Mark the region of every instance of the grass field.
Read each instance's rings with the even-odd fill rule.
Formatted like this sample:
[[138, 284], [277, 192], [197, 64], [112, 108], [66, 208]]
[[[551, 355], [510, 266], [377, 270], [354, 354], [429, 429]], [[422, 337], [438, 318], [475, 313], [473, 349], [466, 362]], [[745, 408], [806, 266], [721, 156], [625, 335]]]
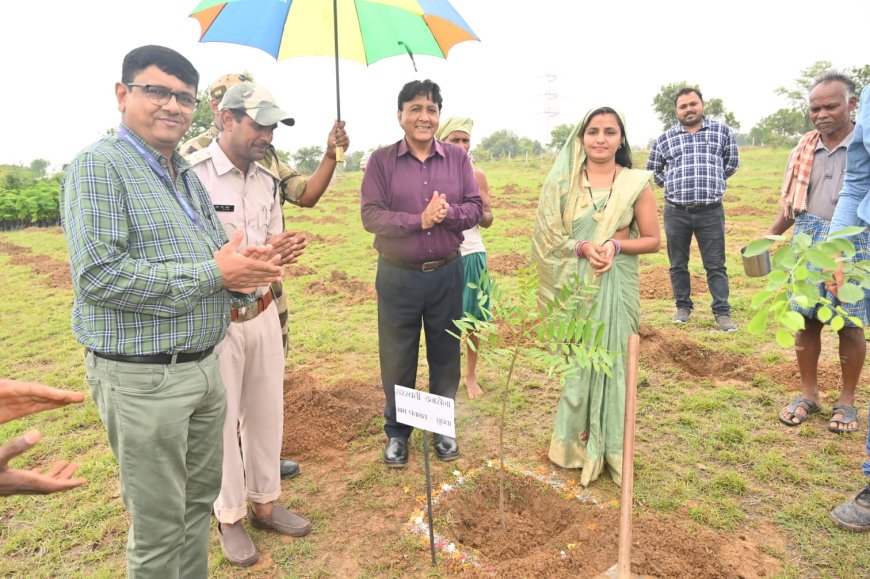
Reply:
[[[826, 331], [820, 369], [824, 411], [797, 429], [785, 428], [775, 419], [780, 407], [799, 389], [794, 354], [775, 345], [773, 335], [724, 334], [715, 330], [707, 291], [693, 291], [696, 307], [690, 325], [674, 329], [670, 321], [673, 309], [665, 250], [641, 259], [642, 323], [636, 454], [635, 514], [667, 517], [684, 526], [715, 530], [726, 541], [737, 538], [777, 562], [767, 577], [870, 577], [870, 535], [854, 535], [837, 529], [828, 519], [829, 508], [851, 497], [863, 484], [864, 433], [838, 437], [825, 429], [838, 389], [836, 339]], [[360, 223], [358, 197], [361, 174], [343, 175], [315, 209], [285, 208], [290, 227], [310, 233], [310, 249], [288, 276], [292, 340], [287, 383], [311, 385], [311, 396], [361, 391], [368, 414], [345, 441], [320, 452], [314, 447], [296, 447], [304, 474], [283, 484], [285, 502], [312, 518], [315, 532], [303, 539], [287, 540], [259, 532], [252, 533], [262, 561], [246, 570], [225, 563], [213, 533], [210, 566], [214, 577], [408, 577], [453, 576], [445, 567], [429, 568], [427, 547], [402, 528], [425, 489], [418, 433], [413, 439], [410, 469], [386, 471], [380, 463], [382, 443], [374, 281], [376, 254]], [[13, 465], [33, 468], [63, 458], [78, 461], [89, 484], [69, 493], [39, 497], [11, 497], [0, 500], [0, 577], [116, 577], [124, 574], [127, 517], [120, 497], [117, 468], [93, 402], [88, 397], [84, 404], [0, 425], [0, 442], [36, 427], [43, 430], [43, 442]], [[69, 321], [72, 300], [63, 235], [59, 228], [0, 233], [0, 349], [0, 376], [85, 391], [81, 349], [70, 334]], [[766, 281], [744, 277], [738, 249], [764, 231], [775, 215], [780, 181], [788, 150], [743, 149], [740, 168], [726, 194], [726, 235], [734, 320], [744, 326], [751, 317], [750, 300]], [[545, 161], [481, 163], [492, 189], [496, 222], [483, 234], [493, 274], [509, 290], [517, 267], [526, 263], [538, 194], [549, 167]], [[546, 455], [559, 384], [528, 364], [519, 370], [506, 443], [508, 458], [518, 466], [552, 471], [568, 480], [574, 474], [551, 466]], [[480, 466], [495, 455], [498, 400], [491, 392], [503, 369], [483, 366], [479, 374], [487, 396], [470, 402], [461, 386], [456, 410], [463, 457], [453, 464], [432, 464], [434, 481], [449, 479], [454, 468], [463, 471]], [[619, 498], [619, 489], [604, 475], [589, 490], [603, 501]], [[311, 427], [305, 416], [286, 410], [294, 417], [284, 438]], [[700, 257], [693, 247], [693, 287], [705, 286]], [[858, 401], [865, 408], [870, 394], [866, 375], [859, 386]], [[425, 384], [425, 365], [417, 379]]]

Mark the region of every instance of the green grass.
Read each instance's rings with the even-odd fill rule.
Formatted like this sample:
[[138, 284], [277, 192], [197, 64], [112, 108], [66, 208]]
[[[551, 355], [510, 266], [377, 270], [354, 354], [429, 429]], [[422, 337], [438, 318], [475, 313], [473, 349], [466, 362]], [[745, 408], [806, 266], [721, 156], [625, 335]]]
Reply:
[[[796, 430], [780, 426], [775, 414], [799, 387], [781, 372], [793, 363], [794, 354], [775, 345], [771, 331], [758, 338], [743, 331], [726, 335], [714, 331], [708, 294], [698, 294], [692, 323], [676, 331], [669, 320], [674, 308], [668, 287], [657, 299], [643, 299], [643, 323], [659, 333], [658, 349], [642, 356], [639, 377], [635, 478], [635, 514], [672, 515], [730, 536], [751, 529], [777, 537], [760, 549], [780, 562], [779, 577], [870, 577], [870, 536], [845, 533], [827, 520], [829, 508], [851, 497], [862, 485], [863, 435], [835, 437], [824, 428], [830, 406]], [[372, 417], [373, 428], [360, 431], [341, 462], [307, 460], [301, 477], [284, 483], [284, 502], [307, 513], [315, 523], [315, 533], [301, 540], [285, 541], [257, 531], [254, 541], [272, 557], [269, 566], [240, 571], [224, 562], [215, 539], [211, 544], [210, 577], [422, 577], [442, 575], [429, 567], [427, 546], [401, 529], [416, 497], [426, 493], [420, 472], [383, 470], [378, 459], [383, 444], [380, 417]], [[0, 503], [0, 576], [55, 577], [117, 577], [123, 575], [128, 517], [119, 497], [117, 466], [89, 395], [84, 404], [0, 425], [0, 442], [36, 427], [44, 432], [40, 445], [12, 464], [19, 469], [43, 466], [61, 458], [76, 459], [88, 485], [61, 495], [4, 498]], [[309, 232], [313, 239], [289, 283], [292, 345], [288, 364], [311, 374], [327, 389], [346, 380], [368, 381], [377, 374], [376, 304], [372, 299], [376, 262], [371, 235], [362, 229], [359, 214], [359, 174], [348, 174], [310, 211], [285, 206], [289, 228]], [[9, 254], [0, 252], [0, 323], [0, 375], [84, 391], [81, 347], [72, 339], [69, 322], [72, 291], [50, 287], [26, 265], [13, 265]], [[743, 149], [740, 169], [726, 192], [728, 265], [735, 319], [744, 326], [751, 316], [749, 301], [766, 281], [743, 277], [738, 249], [763, 231], [775, 216], [779, 184], [788, 150]], [[494, 199], [496, 222], [483, 236], [491, 259], [510, 254], [528, 255], [537, 198], [549, 166], [537, 160], [477, 164], [487, 172]], [[553, 469], [545, 457], [559, 384], [526, 363], [517, 369], [509, 404], [509, 422], [505, 440], [509, 461], [527, 467]], [[432, 464], [433, 481], [449, 480], [454, 469], [474, 467], [495, 457], [500, 399], [493, 393], [506, 368], [480, 364], [478, 372], [487, 396], [470, 402], [460, 384], [457, 421], [466, 463]], [[21, 246], [61, 262], [67, 258], [63, 236], [57, 228], [1, 233], [0, 242]], [[723, 359], [749, 364], [742, 376], [692, 375], [681, 363], [702, 352], [711, 366]], [[641, 277], [668, 267], [665, 249], [641, 260]], [[603, 477], [589, 489], [603, 501], [619, 497], [619, 489]], [[836, 361], [835, 339], [826, 331], [822, 359], [829, 364]], [[694, 248], [689, 271], [704, 276], [701, 260]], [[857, 397], [862, 405], [870, 396], [866, 379], [862, 379]], [[414, 457], [423, 451], [419, 432], [410, 441]], [[516, 286], [511, 275], [498, 275], [506, 290]], [[673, 358], [663, 358], [664, 346], [678, 348]], [[425, 383], [427, 372], [423, 363], [417, 381]], [[365, 537], [370, 527], [377, 538], [371, 545]]]

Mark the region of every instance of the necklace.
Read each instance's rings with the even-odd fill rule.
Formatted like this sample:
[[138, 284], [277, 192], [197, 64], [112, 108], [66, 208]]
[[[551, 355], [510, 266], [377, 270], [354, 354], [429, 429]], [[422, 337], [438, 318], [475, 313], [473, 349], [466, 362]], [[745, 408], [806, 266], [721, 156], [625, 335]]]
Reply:
[[[596, 204], [592, 195], [591, 185], [587, 187], [587, 191], [590, 197], [590, 200], [595, 210], [593, 214], [593, 219], [597, 222], [603, 221], [604, 215], [604, 211], [608, 204], [612, 194], [613, 186], [617, 172], [615, 168], [608, 194], [601, 207]], [[584, 177], [587, 183], [589, 183], [588, 175], [584, 167]]]

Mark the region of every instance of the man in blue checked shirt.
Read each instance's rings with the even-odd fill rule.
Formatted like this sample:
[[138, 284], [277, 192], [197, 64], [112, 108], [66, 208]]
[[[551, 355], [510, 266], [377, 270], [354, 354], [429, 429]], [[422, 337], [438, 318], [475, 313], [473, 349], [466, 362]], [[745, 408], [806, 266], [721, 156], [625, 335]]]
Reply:
[[61, 217], [68, 246], [75, 297], [71, 325], [76, 338], [86, 349], [86, 379], [120, 468], [121, 493], [132, 519], [127, 545], [128, 575], [137, 578], [208, 577], [208, 541], [212, 505], [221, 487], [222, 434], [226, 410], [226, 395], [214, 349], [228, 331], [231, 307], [252, 304], [252, 290], [282, 278], [280, 259], [269, 246], [238, 250], [244, 233], [239, 230], [229, 243], [206, 190], [176, 148], [190, 126], [197, 103], [198, 72], [185, 57], [163, 46], [143, 46], [126, 54], [115, 93], [122, 120], [117, 132], [87, 147], [69, 164], [61, 190]]
[[712, 311], [719, 329], [726, 332], [734, 332], [739, 328], [730, 318], [729, 285], [725, 262], [724, 215], [722, 200], [727, 180], [738, 168], [738, 152], [733, 132], [727, 125], [704, 117], [704, 101], [699, 88], [687, 87], [678, 91], [675, 100], [676, 115], [680, 123], [658, 137], [651, 151], [646, 168], [653, 171], [656, 184], [665, 188], [664, 221], [670, 267], [670, 276], [677, 309], [673, 319], [673, 323], [684, 324], [689, 321], [693, 308], [688, 264], [692, 235], [696, 238], [706, 272], [708, 285], [712, 298]]

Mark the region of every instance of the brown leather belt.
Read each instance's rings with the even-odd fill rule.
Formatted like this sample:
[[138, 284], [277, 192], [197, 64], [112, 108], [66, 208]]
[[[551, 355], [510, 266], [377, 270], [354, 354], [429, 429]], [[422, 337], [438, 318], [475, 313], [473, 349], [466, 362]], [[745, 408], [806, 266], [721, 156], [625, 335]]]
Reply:
[[428, 272], [434, 271], [453, 260], [459, 256], [459, 251], [455, 251], [442, 259], [419, 263], [400, 261], [387, 258], [382, 256], [385, 261], [395, 266], [417, 271]]
[[[94, 356], [108, 360], [130, 363], [154, 364], [169, 365], [172, 361], [173, 354], [164, 353], [151, 355], [132, 355], [110, 354], [95, 351], [91, 351]], [[181, 352], [175, 355], [176, 359], [176, 363], [183, 363], [200, 361], [210, 355], [214, 351], [214, 346], [199, 352]]]
[[248, 321], [255, 318], [264, 311], [266, 310], [273, 300], [273, 294], [271, 288], [266, 294], [256, 300], [256, 302], [248, 306], [240, 308], [231, 308], [231, 322], [241, 322]]

